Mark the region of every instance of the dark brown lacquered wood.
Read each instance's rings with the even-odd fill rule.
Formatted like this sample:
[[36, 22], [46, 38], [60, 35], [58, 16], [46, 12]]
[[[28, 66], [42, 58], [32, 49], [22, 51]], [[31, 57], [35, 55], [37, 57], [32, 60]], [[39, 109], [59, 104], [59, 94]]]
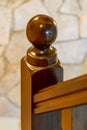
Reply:
[[60, 63], [57, 59], [57, 53], [56, 49], [52, 46], [50, 45], [55, 41], [57, 34], [56, 22], [50, 17], [45, 15], [38, 15], [36, 16], [31, 19], [27, 25], [27, 27], [26, 31], [27, 37], [32, 44], [33, 45], [32, 47], [28, 49], [27, 54], [27, 60], [29, 64], [34, 66], [41, 67], [46, 67], [50, 65], [52, 65], [56, 63], [60, 64]]
[[36, 48], [42, 50], [47, 50], [52, 43], [53, 43], [56, 38], [57, 34], [56, 22], [50, 17], [45, 15], [38, 15], [34, 17], [29, 21], [29, 23], [27, 25], [27, 31], [26, 29], [27, 36], [29, 40], [34, 46]]
[[29, 22], [27, 26], [27, 31], [26, 29], [27, 36], [32, 45], [28, 50], [26, 56], [23, 57], [21, 61], [21, 129], [24, 130], [72, 130], [72, 107], [80, 105], [87, 104], [87, 74], [83, 76], [61, 83], [59, 83], [63, 81], [63, 69], [59, 60], [57, 57], [57, 52], [55, 48], [51, 45], [53, 41], [54, 42], [57, 35], [56, 23], [55, 22], [52, 18], [46, 15], [41, 14], [32, 18]]
[[[32, 100], [34, 94], [38, 93], [40, 90], [55, 84], [63, 81], [63, 69], [59, 60], [57, 57], [57, 52], [56, 50], [51, 44], [55, 41], [57, 34], [56, 22], [50, 17], [46, 15], [41, 15], [41, 14], [32, 18], [29, 22], [26, 30], [27, 36], [29, 40], [32, 44], [32, 46], [28, 49], [27, 54], [22, 60], [21, 64], [22, 68], [21, 73], [22, 71], [21, 78], [22, 93], [21, 108], [22, 126], [22, 130], [39, 130], [40, 127], [40, 130], [50, 130], [55, 128], [55, 130], [61, 130], [61, 124], [58, 124], [58, 120], [55, 120], [60, 118], [60, 113], [62, 112], [55, 111], [57, 112], [48, 113], [40, 115], [35, 115], [34, 112], [34, 105]], [[25, 78], [23, 78], [23, 76], [24, 74]]]

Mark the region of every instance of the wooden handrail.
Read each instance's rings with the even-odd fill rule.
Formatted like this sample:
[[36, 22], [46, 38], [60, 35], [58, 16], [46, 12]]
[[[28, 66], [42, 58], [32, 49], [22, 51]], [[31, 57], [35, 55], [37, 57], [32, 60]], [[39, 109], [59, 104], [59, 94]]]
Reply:
[[46, 100], [51, 99], [55, 97], [57, 97], [61, 96], [75, 92], [80, 91], [84, 89], [87, 89], [87, 73], [86, 75], [80, 76], [76, 78], [62, 82], [63, 83], [56, 84], [47, 88], [41, 90], [36, 94], [35, 94], [33, 98], [33, 102], [35, 103]]
[[51, 111], [65, 108], [78, 105], [87, 103], [87, 74], [73, 79], [71, 80], [66, 81], [59, 84], [54, 85], [51, 87], [49, 87], [45, 89], [43, 89], [36, 94], [34, 95], [33, 100], [34, 105], [35, 103], [34, 113], [37, 114], [39, 113]]

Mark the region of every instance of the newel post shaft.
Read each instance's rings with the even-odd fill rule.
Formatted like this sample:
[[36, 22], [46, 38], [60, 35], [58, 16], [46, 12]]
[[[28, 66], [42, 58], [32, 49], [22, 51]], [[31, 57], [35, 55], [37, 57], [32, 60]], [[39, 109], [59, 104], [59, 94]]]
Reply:
[[[33, 106], [33, 96], [34, 94], [39, 92], [42, 89], [63, 81], [63, 69], [59, 60], [57, 57], [57, 52], [55, 48], [51, 45], [55, 40], [57, 35], [56, 23], [55, 22], [51, 17], [44, 15], [37, 15], [30, 20], [27, 26], [27, 31], [26, 29], [27, 36], [32, 45], [28, 50], [26, 55], [22, 58], [21, 63], [21, 122], [22, 130], [32, 130], [33, 128], [33, 121], [32, 116], [34, 119], [34, 115], [33, 111], [35, 106]], [[36, 126], [34, 126], [34, 130], [36, 130]]]

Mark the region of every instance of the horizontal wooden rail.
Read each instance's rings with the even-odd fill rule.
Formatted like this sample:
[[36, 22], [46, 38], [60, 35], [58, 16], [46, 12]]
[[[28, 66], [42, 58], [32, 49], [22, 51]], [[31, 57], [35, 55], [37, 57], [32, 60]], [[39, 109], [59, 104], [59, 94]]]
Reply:
[[34, 98], [34, 103], [40, 102], [41, 101], [50, 99], [55, 97], [62, 96], [66, 94], [68, 94], [78, 91], [80, 91], [87, 88], [87, 75], [83, 75], [83, 76], [78, 77], [64, 82], [57, 84], [47, 88], [41, 90], [36, 94], [35, 94], [33, 98]]
[[86, 104], [87, 102], [87, 74], [82, 76], [81, 76], [77, 78], [60, 83], [47, 88], [48, 89], [44, 89], [40, 91], [36, 94], [34, 96], [33, 103], [35, 104], [34, 113], [34, 114], [38, 114], [39, 113], [51, 111], [65, 108], [71, 107], [82, 104]]

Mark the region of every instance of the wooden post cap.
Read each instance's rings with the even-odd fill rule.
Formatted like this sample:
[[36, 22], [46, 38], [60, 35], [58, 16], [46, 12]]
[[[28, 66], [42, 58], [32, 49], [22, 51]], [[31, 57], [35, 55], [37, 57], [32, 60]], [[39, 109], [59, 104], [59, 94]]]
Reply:
[[46, 15], [41, 14], [39, 15], [34, 16], [30, 21], [29, 21], [27, 25], [26, 32], [28, 40], [32, 43], [34, 47], [38, 49], [43, 51], [48, 49], [50, 46], [55, 40], [57, 36], [57, 32], [56, 23], [54, 19]]

